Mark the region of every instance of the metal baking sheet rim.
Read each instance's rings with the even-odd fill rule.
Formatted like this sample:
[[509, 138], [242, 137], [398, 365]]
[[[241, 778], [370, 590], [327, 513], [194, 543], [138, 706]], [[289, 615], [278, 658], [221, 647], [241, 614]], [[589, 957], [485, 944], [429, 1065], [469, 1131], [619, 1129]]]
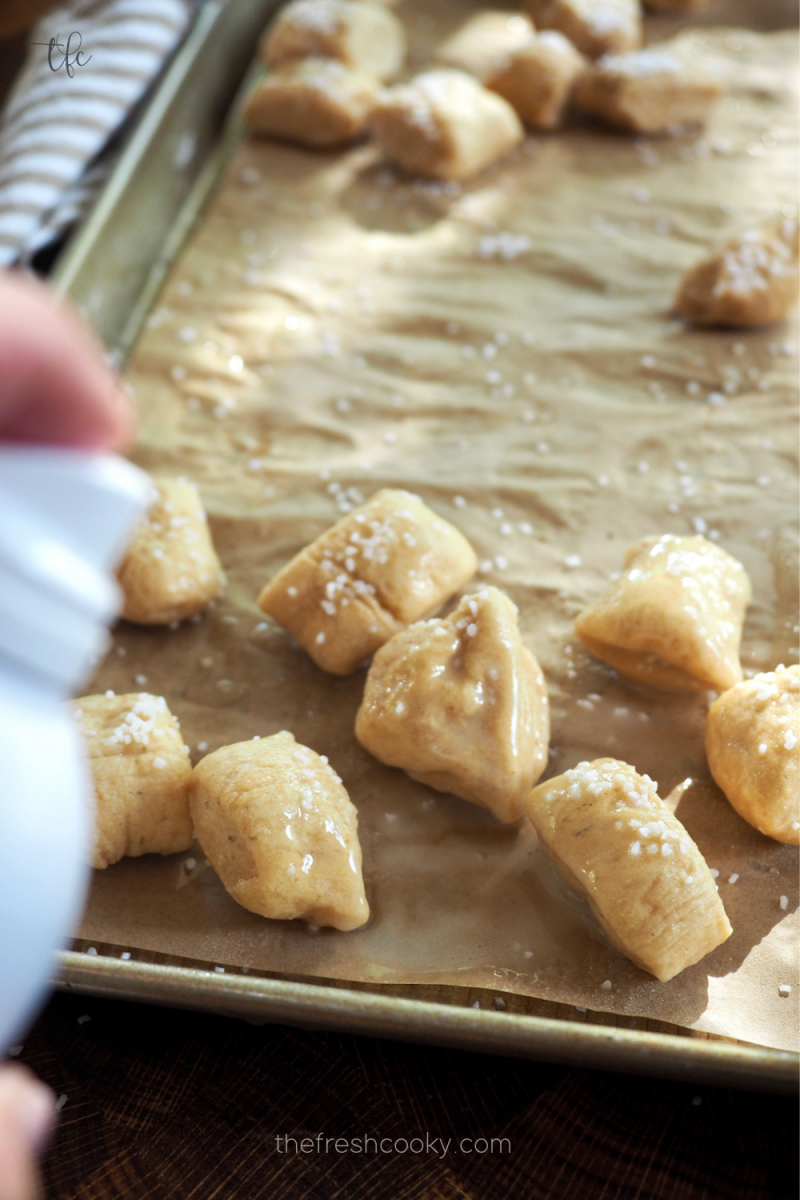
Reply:
[[65, 991], [211, 1012], [255, 1021], [444, 1046], [460, 1049], [628, 1073], [659, 1076], [685, 1082], [726, 1085], [791, 1094], [797, 1087], [798, 1056], [790, 1052], [549, 1018], [490, 1011], [281, 979], [217, 973], [212, 969], [154, 964], [68, 951], [61, 954], [56, 984]]
[[[259, 1022], [272, 1022], [682, 1080], [787, 1093], [797, 1091], [800, 1054], [699, 1037], [676, 1035], [469, 1007], [294, 980], [217, 973], [210, 969], [142, 962], [71, 950], [60, 953], [54, 983], [59, 989], [98, 996], [213, 1012]], [[94, 208], [60, 262], [52, 283], [85, 312], [119, 362], [124, 360], [163, 281], [239, 138], [237, 122], [224, 114], [235, 111], [243, 74], [258, 33], [278, 0], [206, 0], [193, 29], [156, 90]], [[164, 148], [188, 145], [190, 140], [197, 150], [190, 168], [163, 190], [158, 172], [169, 161]], [[164, 208], [143, 249], [141, 222], [130, 224], [139, 197], [150, 197], [164, 194]]]

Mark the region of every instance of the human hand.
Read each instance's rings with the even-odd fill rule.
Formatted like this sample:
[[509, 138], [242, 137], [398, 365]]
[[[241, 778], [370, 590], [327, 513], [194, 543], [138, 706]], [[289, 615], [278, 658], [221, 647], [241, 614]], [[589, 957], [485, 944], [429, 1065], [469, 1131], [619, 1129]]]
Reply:
[[113, 371], [105, 363], [99, 343], [78, 316], [43, 285], [30, 278], [7, 272], [0, 274], [0, 441], [34, 442], [93, 450], [117, 450], [129, 442], [133, 429], [132, 409]]
[[0, 1200], [34, 1200], [39, 1195], [37, 1159], [55, 1123], [54, 1097], [50, 1089], [40, 1082], [26, 1069], [17, 1065], [2, 1065], [0, 1069]]
[[[133, 417], [129, 402], [113, 372], [103, 360], [101, 348], [79, 317], [42, 285], [29, 278], [0, 271], [0, 442], [38, 443], [101, 451], [121, 448], [132, 437]], [[0, 1200], [34, 1200], [39, 1194], [37, 1157], [56, 1119], [53, 1092], [18, 1064], [0, 1066]]]

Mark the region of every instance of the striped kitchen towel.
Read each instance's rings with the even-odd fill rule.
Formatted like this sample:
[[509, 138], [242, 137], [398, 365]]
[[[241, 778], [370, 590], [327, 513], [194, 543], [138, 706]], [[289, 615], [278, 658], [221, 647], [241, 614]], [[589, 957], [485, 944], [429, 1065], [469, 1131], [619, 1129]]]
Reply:
[[97, 156], [144, 93], [188, 25], [194, 8], [192, 0], [69, 0], [50, 11], [30, 32], [28, 56], [0, 116], [0, 267], [10, 266], [81, 215], [96, 190]]

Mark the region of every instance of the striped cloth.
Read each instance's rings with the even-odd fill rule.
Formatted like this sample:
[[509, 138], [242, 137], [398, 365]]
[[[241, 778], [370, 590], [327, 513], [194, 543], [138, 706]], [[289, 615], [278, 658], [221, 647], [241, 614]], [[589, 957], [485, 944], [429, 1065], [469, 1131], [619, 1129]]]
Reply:
[[[0, 267], [9, 266], [55, 236], [81, 216], [102, 183], [102, 169], [94, 161], [150, 83], [188, 25], [193, 6], [190, 0], [69, 0], [48, 13], [30, 32], [28, 57], [0, 116]], [[53, 71], [48, 60], [48, 43], [56, 36], [64, 46], [70, 33], [81, 34], [81, 56], [70, 77], [64, 65]], [[64, 56], [55, 48], [51, 54], [53, 66], [60, 65]], [[74, 35], [70, 48], [74, 51], [78, 40]]]

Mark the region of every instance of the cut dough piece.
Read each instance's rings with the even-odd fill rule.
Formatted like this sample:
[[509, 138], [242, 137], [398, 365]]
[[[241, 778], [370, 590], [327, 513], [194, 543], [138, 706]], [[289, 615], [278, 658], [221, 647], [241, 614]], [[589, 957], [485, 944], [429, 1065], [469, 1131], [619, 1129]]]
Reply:
[[403, 768], [415, 780], [488, 808], [503, 821], [514, 822], [524, 814], [524, 800], [548, 762], [549, 718], [547, 691], [539, 665], [520, 639], [516, 606], [500, 591], [491, 587], [465, 598], [447, 618], [418, 623], [398, 634], [377, 653], [367, 677], [363, 701], [356, 718], [356, 736], [363, 747], [387, 765]]
[[258, 600], [260, 608], [295, 636], [321, 669], [340, 675], [350, 674], [402, 627], [436, 611], [475, 572], [477, 561], [473, 550], [461, 533], [427, 507], [418, 496], [406, 491], [385, 489], [338, 522], [293, 559], [264, 588]]
[[552, 29], [561, 32], [585, 55], [592, 58], [611, 52], [618, 53], [628, 51], [641, 45], [642, 37], [641, 9], [638, 0], [527, 0], [525, 7], [538, 29]]
[[796, 219], [782, 218], [764, 227], [746, 232], [733, 239], [719, 252], [703, 260], [684, 275], [675, 302], [677, 310], [696, 324], [747, 327], [766, 325], [784, 319], [798, 298], [800, 278], [798, 270], [798, 223]]
[[576, 85], [573, 97], [574, 106], [583, 113], [630, 132], [652, 134], [666, 133], [681, 126], [703, 124], [707, 118], [711, 106], [724, 92], [722, 84], [665, 44], [625, 54], [607, 56], [586, 70]]
[[354, 140], [365, 131], [368, 117], [375, 102], [378, 84], [374, 78], [352, 71], [334, 59], [309, 58], [287, 63], [268, 75], [250, 96], [243, 115], [244, 124], [256, 134], [292, 141], [311, 148], [324, 148], [342, 145]]
[[531, 128], [551, 129], [560, 124], [573, 86], [586, 65], [586, 61], [569, 40], [557, 31], [546, 31], [531, 39], [530, 43], [510, 56], [486, 81], [486, 86], [501, 95], [510, 103], [524, 123]]
[[117, 695], [111, 694], [85, 696], [72, 703], [86, 742], [96, 798], [95, 834], [91, 865], [101, 870], [125, 857], [150, 853], [171, 854], [189, 849], [194, 839], [189, 807], [188, 787], [192, 772], [188, 748], [183, 741], [177, 719], [170, 712], [163, 697], [142, 693]]
[[157, 497], [138, 530], [118, 571], [118, 579], [124, 594], [122, 617], [133, 622], [145, 624], [167, 624], [190, 617], [204, 610], [220, 591], [223, 579], [222, 568], [213, 546], [204, 510], [197, 488], [185, 479], [163, 480], [157, 484]]
[[437, 64], [464, 71], [485, 82], [487, 76], [503, 65], [510, 55], [525, 47], [534, 38], [534, 27], [529, 18], [518, 12], [483, 10], [474, 14], [446, 41], [438, 49], [435, 56]]
[[199, 842], [227, 891], [243, 908], [275, 920], [303, 919], [347, 932], [364, 924], [369, 916], [362, 875], [362, 859], [357, 830], [357, 813], [338, 775], [323, 757], [296, 742], [292, 734], [284, 731], [269, 737], [225, 746], [202, 759], [194, 770], [191, 786], [191, 809]]
[[624, 762], [605, 757], [576, 767], [537, 786], [528, 797], [527, 812], [547, 853], [565, 880], [585, 897], [610, 941], [634, 963], [664, 982], [696, 963], [730, 936], [732, 930], [709, 868], [689, 834], [657, 794], [657, 785]]
[[731, 804], [742, 817], [766, 836], [793, 845], [800, 844], [800, 667], [796, 665], [787, 668], [781, 665], [773, 672], [764, 673], [736, 685], [717, 699], [709, 711], [706, 726], [706, 747], [711, 773]]
[[742, 679], [739, 649], [744, 614], [751, 598], [750, 580], [740, 562], [701, 536], [680, 537], [670, 534], [642, 539], [626, 551], [623, 575], [575, 621], [578, 637], [591, 652], [633, 681], [673, 691], [725, 690]]
[[294, 0], [280, 11], [267, 31], [260, 48], [261, 58], [270, 67], [278, 67], [291, 60], [313, 57], [337, 59], [350, 68], [385, 81], [392, 78], [401, 70], [406, 50], [405, 30], [397, 17], [383, 6], [358, 0]]
[[412, 172], [453, 181], [468, 179], [505, 155], [523, 140], [524, 130], [515, 112], [505, 100], [486, 89], [470, 75], [456, 70], [443, 69], [419, 74], [408, 84], [388, 89], [378, 101], [371, 122], [381, 149], [389, 160]]

